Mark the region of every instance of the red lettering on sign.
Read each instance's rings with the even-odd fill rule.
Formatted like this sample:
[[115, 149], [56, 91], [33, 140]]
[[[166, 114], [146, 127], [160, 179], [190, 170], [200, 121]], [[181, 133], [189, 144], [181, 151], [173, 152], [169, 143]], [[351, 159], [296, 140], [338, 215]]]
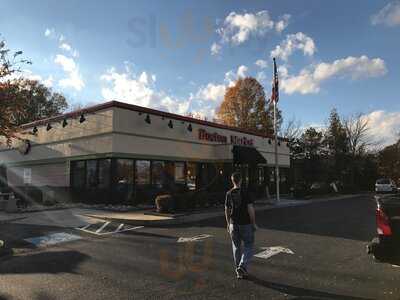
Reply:
[[[203, 129], [199, 129], [199, 140], [205, 140], [213, 142], [224, 143], [228, 143], [228, 141], [227, 136], [221, 135], [215, 132], [214, 133], [210, 133]], [[249, 139], [245, 137], [239, 137], [234, 135], [230, 135], [230, 143], [235, 145], [252, 146], [254, 145], [253, 139]]]

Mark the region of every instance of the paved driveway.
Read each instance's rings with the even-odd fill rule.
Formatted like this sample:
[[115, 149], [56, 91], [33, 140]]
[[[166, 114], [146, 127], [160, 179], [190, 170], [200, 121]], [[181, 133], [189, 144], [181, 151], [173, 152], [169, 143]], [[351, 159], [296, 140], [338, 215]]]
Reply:
[[[2, 260], [0, 266], [0, 299], [215, 299], [399, 299], [400, 269], [388, 264], [377, 263], [365, 254], [365, 246], [375, 233], [374, 204], [371, 199], [356, 198], [297, 207], [290, 207], [256, 213], [261, 229], [257, 232], [256, 253], [262, 252], [264, 247], [281, 246], [291, 250], [295, 254], [279, 253], [267, 259], [254, 258], [250, 270], [252, 277], [245, 281], [237, 281], [234, 277], [230, 244], [226, 231], [223, 216], [193, 224], [160, 228], [142, 228], [105, 236], [100, 236], [63, 227], [44, 228], [37, 224], [37, 229], [42, 228], [41, 234], [52, 232], [67, 232], [79, 235], [82, 239], [43, 248], [33, 248], [23, 254]], [[19, 224], [21, 232], [33, 225]], [[12, 223], [9, 228], [4, 230], [12, 231]], [[188, 242], [191, 238], [198, 241]]]

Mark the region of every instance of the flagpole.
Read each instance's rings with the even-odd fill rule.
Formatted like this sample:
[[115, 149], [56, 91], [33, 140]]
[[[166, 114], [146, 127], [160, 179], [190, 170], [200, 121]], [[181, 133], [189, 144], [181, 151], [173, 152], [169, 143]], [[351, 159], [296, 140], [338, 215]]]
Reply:
[[[278, 143], [277, 122], [277, 104], [278, 98], [277, 100], [277, 95], [275, 95], [273, 110], [274, 118], [274, 135], [275, 141], [274, 145], [275, 162], [275, 171], [276, 191], [276, 203], [279, 204], [280, 200], [280, 177], [279, 172], [278, 151]], [[276, 63], [275, 58], [273, 58], [274, 64], [274, 72], [276, 72]], [[276, 74], [274, 74], [275, 78]]]
[[279, 171], [278, 152], [278, 143], [277, 124], [277, 110], [276, 105], [277, 107], [276, 101], [274, 101], [274, 125], [275, 145], [275, 164], [276, 184], [276, 202], [279, 203], [280, 201], [280, 180]]

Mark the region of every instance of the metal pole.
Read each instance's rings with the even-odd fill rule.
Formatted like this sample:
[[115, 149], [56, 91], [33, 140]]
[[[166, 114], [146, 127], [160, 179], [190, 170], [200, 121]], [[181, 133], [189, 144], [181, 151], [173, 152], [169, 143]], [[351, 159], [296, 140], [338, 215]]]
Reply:
[[278, 204], [280, 201], [280, 189], [279, 191], [280, 183], [279, 169], [278, 156], [278, 142], [277, 123], [277, 107], [276, 109], [277, 103], [276, 98], [274, 101], [274, 125], [275, 145], [275, 169], [276, 193], [276, 203]]

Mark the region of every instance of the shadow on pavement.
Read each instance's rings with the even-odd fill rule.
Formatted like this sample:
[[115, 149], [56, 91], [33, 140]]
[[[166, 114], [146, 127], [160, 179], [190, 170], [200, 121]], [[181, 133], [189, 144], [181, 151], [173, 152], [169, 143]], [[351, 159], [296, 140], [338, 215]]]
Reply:
[[174, 240], [178, 239], [176, 237], [176, 236], [165, 235], [153, 233], [142, 232], [131, 230], [133, 231], [128, 231], [122, 232], [119, 234], [125, 235], [140, 236], [145, 237], [162, 238]]
[[71, 251], [54, 251], [37, 253], [26, 255], [16, 256], [1, 262], [0, 267], [0, 275], [9, 274], [48, 273], [54, 274], [61, 273], [76, 273], [75, 271], [79, 264], [83, 262], [89, 258], [89, 256], [77, 251], [69, 250]]
[[[289, 207], [256, 212], [256, 218], [258, 226], [262, 229], [267, 229], [300, 233], [349, 239], [363, 241], [370, 241], [375, 234], [376, 230], [375, 217], [375, 203], [369, 195], [364, 198], [356, 198], [320, 203], [315, 203], [310, 205]], [[224, 217], [219, 217], [189, 224], [174, 226], [177, 227], [193, 226], [198, 227], [215, 227], [226, 228]]]
[[48, 235], [49, 233], [62, 232], [70, 232], [71, 230], [61, 227], [52, 226], [36, 225], [32, 225], [11, 223], [1, 225], [0, 230], [0, 236], [2, 240], [4, 240], [8, 248], [12, 248], [17, 249], [21, 248], [28, 249], [33, 249], [37, 247], [31, 244], [23, 239]]
[[307, 289], [295, 287], [287, 285], [276, 283], [262, 280], [253, 276], [248, 279], [258, 285], [286, 294], [290, 296], [296, 297], [290, 299], [303, 300], [332, 300], [336, 299], [345, 300], [372, 300], [372, 299], [347, 296], [323, 292]]

